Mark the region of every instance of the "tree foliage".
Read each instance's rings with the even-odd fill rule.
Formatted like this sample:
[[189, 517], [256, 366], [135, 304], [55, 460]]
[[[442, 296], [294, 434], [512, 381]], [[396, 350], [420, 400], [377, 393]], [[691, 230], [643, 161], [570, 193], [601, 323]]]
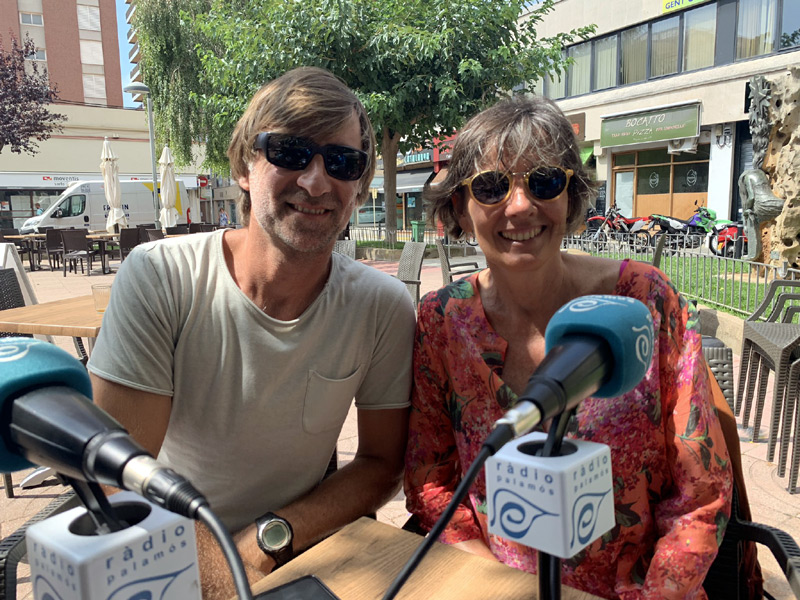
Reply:
[[[223, 173], [227, 165], [225, 151], [234, 126], [254, 92], [266, 82], [292, 68], [303, 65], [322, 66], [339, 76], [358, 94], [370, 115], [384, 162], [384, 187], [387, 198], [395, 198], [396, 153], [431, 144], [433, 139], [448, 136], [470, 116], [512, 90], [526, 92], [545, 74], [564, 70], [564, 45], [593, 31], [590, 26], [549, 37], [538, 37], [536, 27], [552, 8], [553, 0], [546, 0], [530, 8], [523, 0], [338, 0], [212, 0], [208, 14], [195, 20], [196, 50], [201, 62], [198, 85], [194, 90], [195, 106], [203, 115], [206, 164]], [[393, 234], [396, 222], [394, 201], [386, 202], [388, 231]], [[519, 19], [524, 10], [528, 18]]]
[[204, 140], [207, 129], [202, 110], [197, 103], [195, 93], [201, 90], [201, 65], [196, 46], [204, 43], [199, 30], [192, 26], [192, 20], [205, 17], [210, 7], [210, 0], [137, 0], [132, 24], [136, 28], [141, 57], [139, 65], [144, 83], [149, 87], [154, 113], [154, 130], [157, 146], [169, 145], [179, 166], [194, 163], [193, 142]]
[[46, 73], [37, 61], [26, 61], [26, 57], [33, 55], [37, 51], [34, 43], [27, 34], [21, 45], [15, 37], [11, 35], [11, 49], [7, 52], [3, 50], [2, 37], [0, 37], [0, 154], [7, 145], [15, 153], [20, 154], [24, 152], [34, 156], [38, 151], [38, 142], [48, 140], [53, 133], [62, 131], [61, 123], [66, 119], [65, 115], [50, 112], [46, 106], [59, 98], [55, 85], [51, 87]]

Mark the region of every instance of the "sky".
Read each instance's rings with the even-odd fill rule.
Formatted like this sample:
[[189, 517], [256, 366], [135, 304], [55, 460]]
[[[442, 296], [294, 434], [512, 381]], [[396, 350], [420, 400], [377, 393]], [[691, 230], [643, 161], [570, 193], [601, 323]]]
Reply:
[[[128, 6], [124, 0], [116, 0], [116, 10], [118, 38], [120, 59], [121, 77], [123, 90], [130, 82], [130, 73], [133, 67], [129, 61], [129, 52], [132, 46], [127, 42], [128, 32], [128, 27], [125, 16]], [[138, 107], [140, 103], [133, 103], [131, 94], [123, 93], [124, 107]]]

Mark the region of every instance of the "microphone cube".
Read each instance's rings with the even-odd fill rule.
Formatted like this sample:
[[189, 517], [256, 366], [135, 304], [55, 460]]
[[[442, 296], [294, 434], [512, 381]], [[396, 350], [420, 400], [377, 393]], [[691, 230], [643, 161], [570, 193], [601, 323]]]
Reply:
[[201, 600], [201, 594], [194, 524], [191, 520], [168, 511], [131, 492], [121, 492], [108, 498], [120, 519], [133, 524], [116, 532], [96, 535], [88, 512], [82, 506], [50, 517], [27, 529], [27, 547], [35, 600], [54, 598], [64, 600], [104, 600], [120, 598], [151, 598]]
[[544, 446], [547, 434], [536, 432], [521, 437], [506, 444], [492, 457], [488, 459], [485, 467], [489, 532], [504, 538], [564, 559], [572, 557], [615, 526], [613, 489], [610, 450], [606, 445], [580, 440], [564, 439], [561, 456], [543, 457], [534, 455]]

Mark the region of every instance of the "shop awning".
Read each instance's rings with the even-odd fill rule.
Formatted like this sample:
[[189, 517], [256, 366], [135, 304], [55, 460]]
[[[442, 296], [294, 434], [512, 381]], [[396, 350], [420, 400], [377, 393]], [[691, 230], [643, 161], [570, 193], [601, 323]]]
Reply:
[[[421, 192], [425, 183], [431, 175], [432, 171], [408, 173], [398, 173], [396, 181], [396, 192], [400, 193]], [[370, 187], [373, 189], [377, 189], [379, 193], [384, 191], [384, 185], [383, 178], [380, 178], [380, 183], [376, 186], [376, 182], [379, 178], [375, 177]]]
[[581, 164], [585, 164], [589, 157], [592, 155], [593, 151], [593, 147], [589, 147], [585, 148], [581, 148], [580, 150], [580, 154]]

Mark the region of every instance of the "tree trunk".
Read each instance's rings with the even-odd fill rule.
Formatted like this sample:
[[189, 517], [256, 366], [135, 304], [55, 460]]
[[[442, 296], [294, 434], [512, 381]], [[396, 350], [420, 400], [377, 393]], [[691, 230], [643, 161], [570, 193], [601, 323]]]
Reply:
[[397, 165], [396, 159], [399, 141], [399, 136], [396, 132], [393, 136], [388, 128], [384, 127], [382, 133], [381, 155], [383, 159], [384, 175], [384, 199], [386, 226], [386, 241], [390, 248], [393, 248], [397, 238], [396, 231], [397, 218], [396, 211], [396, 187]]

